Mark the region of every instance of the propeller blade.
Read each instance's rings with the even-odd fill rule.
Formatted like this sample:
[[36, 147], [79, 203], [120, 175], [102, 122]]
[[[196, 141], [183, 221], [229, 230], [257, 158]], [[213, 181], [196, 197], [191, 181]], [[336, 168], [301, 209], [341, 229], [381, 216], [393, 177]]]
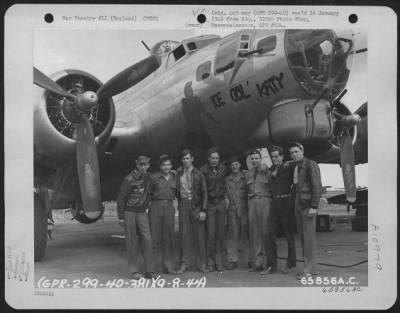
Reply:
[[363, 117], [367, 116], [368, 112], [368, 102], [366, 102], [362, 104], [354, 113], [359, 115], [359, 116], [363, 118]]
[[41, 87], [47, 90], [60, 95], [68, 98], [74, 101], [75, 100], [75, 96], [70, 93], [66, 91], [60, 86], [50, 78], [43, 73], [41, 71], [34, 67], [34, 82], [36, 85]]
[[352, 203], [356, 200], [356, 190], [355, 171], [355, 167], [354, 152], [352, 143], [352, 139], [348, 129], [344, 129], [344, 134], [340, 137], [341, 155], [340, 153], [342, 173], [344, 182], [345, 193], [347, 200]]
[[88, 218], [96, 219], [100, 217], [102, 213], [99, 167], [96, 146], [93, 132], [87, 116], [82, 114], [81, 122], [77, 126], [75, 131], [76, 143], [77, 166], [82, 200], [84, 211]]
[[160, 57], [156, 55], [152, 55], [127, 68], [116, 75], [106, 82], [97, 92], [99, 98], [106, 97], [111, 97], [120, 93], [129, 88], [133, 86], [142, 80], [156, 70], [160, 65]]

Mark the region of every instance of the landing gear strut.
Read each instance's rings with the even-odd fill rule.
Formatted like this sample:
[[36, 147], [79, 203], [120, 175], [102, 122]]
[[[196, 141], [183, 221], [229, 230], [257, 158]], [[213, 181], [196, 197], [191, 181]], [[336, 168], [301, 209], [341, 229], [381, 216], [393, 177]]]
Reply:
[[40, 261], [43, 257], [46, 249], [47, 241], [47, 235], [48, 227], [47, 218], [47, 214], [45, 206], [41, 198], [38, 194], [34, 193], [34, 261]]

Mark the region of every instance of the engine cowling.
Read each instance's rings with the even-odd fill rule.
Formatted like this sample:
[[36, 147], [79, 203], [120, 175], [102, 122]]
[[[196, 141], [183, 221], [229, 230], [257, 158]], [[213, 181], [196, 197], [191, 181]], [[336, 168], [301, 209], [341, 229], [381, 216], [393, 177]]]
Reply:
[[312, 105], [314, 101], [309, 99], [290, 99], [276, 104], [272, 109], [269, 116], [256, 130], [249, 138], [249, 144], [255, 146], [263, 146], [273, 144], [277, 144], [285, 146], [294, 141], [300, 142], [305, 146], [306, 155], [320, 162], [329, 163], [333, 162], [336, 163], [340, 160], [340, 145], [339, 140], [344, 121], [347, 125], [354, 145], [357, 138], [357, 125], [353, 120], [356, 116], [351, 114], [351, 112], [344, 104], [340, 103], [336, 104], [335, 111], [346, 118], [340, 118], [333, 114], [331, 106], [329, 102], [325, 100], [320, 100], [313, 108]]
[[[64, 105], [68, 100], [64, 97], [60, 96], [36, 86], [35, 85], [34, 124], [34, 146], [35, 162], [48, 166], [54, 167], [63, 166], [68, 162], [73, 162], [76, 158], [76, 151], [75, 146], [73, 118], [68, 110], [70, 106]], [[101, 99], [98, 106], [91, 111], [89, 119], [91, 125], [94, 132], [96, 144], [100, 145], [108, 139], [114, 126], [115, 120], [115, 107], [111, 97], [106, 100]], [[78, 70], [72, 69], [70, 70], [64, 70], [51, 75], [52, 79], [65, 89], [73, 93], [85, 91], [92, 91], [96, 92], [101, 86], [102, 82], [91, 74]]]
[[294, 141], [302, 142], [303, 143], [312, 142], [315, 144], [326, 142], [332, 138], [333, 124], [329, 109], [329, 102], [322, 100], [312, 109], [312, 100], [307, 100], [293, 99], [295, 100], [286, 101], [275, 105], [272, 110], [269, 118], [270, 124], [269, 122], [271, 137], [273, 141], [284, 145]]

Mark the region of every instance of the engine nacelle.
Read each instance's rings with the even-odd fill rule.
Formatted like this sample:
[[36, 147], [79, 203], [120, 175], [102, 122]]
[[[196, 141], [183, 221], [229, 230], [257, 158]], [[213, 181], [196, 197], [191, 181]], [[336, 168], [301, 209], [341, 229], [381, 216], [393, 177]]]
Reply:
[[332, 138], [333, 126], [333, 122], [330, 110], [329, 102], [322, 100], [317, 103], [313, 109], [312, 106], [312, 100], [292, 100], [276, 104], [272, 109], [269, 120], [269, 124], [271, 137], [274, 142], [282, 144], [288, 144], [291, 142], [296, 141], [304, 143], [311, 142], [315, 144], [327, 142]]
[[[63, 102], [67, 100], [63, 97], [43, 89], [35, 85], [34, 110], [34, 150], [35, 162], [48, 166], [54, 167], [63, 166], [67, 163], [74, 162], [76, 158], [74, 131], [74, 124], [66, 117], [68, 116], [63, 108]], [[115, 120], [115, 107], [111, 97], [105, 101], [100, 99], [99, 105], [90, 112], [89, 120], [92, 126], [94, 133], [96, 142], [99, 146], [108, 139], [114, 126]], [[92, 75], [86, 72], [78, 70], [64, 70], [50, 76], [51, 78], [66, 90], [70, 91], [78, 84], [82, 85], [84, 91], [92, 91], [96, 92], [102, 85], [101, 81]]]
[[[332, 112], [329, 102], [325, 100], [321, 100], [312, 108], [314, 99], [293, 99], [275, 104], [271, 111], [269, 116], [255, 131], [249, 138], [249, 144], [255, 146], [264, 146], [274, 144], [285, 146], [295, 141], [300, 142], [305, 146], [306, 155], [310, 155], [317, 160], [319, 155], [325, 156], [320, 161], [329, 162], [332, 160], [326, 159], [327, 155], [337, 162], [339, 155], [339, 137], [342, 125], [337, 118]], [[338, 113], [347, 116], [352, 112], [341, 103], [337, 103], [335, 109]], [[357, 137], [357, 126], [350, 127], [350, 132], [354, 143]], [[336, 152], [325, 155], [327, 152], [334, 150]]]

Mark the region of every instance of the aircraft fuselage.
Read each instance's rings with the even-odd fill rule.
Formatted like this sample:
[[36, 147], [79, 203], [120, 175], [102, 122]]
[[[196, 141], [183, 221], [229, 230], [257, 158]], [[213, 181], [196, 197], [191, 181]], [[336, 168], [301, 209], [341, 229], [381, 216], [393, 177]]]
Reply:
[[[135, 156], [141, 153], [149, 154], [153, 159], [164, 153], [168, 153], [175, 157], [183, 147], [200, 148], [204, 149], [212, 145], [217, 146], [227, 155], [241, 154], [248, 146], [267, 145], [272, 143], [270, 136], [252, 139], [252, 135], [266, 119], [273, 106], [281, 101], [289, 99], [311, 99], [315, 97], [299, 86], [290, 69], [286, 58], [284, 44], [285, 31], [258, 31], [237, 32], [198, 51], [191, 55], [187, 55], [172, 64], [165, 60], [159, 69], [137, 85], [114, 98], [116, 106], [116, 123], [112, 136], [119, 137], [112, 152], [113, 158], [118, 159], [120, 169], [131, 167]], [[263, 54], [254, 54], [240, 60], [242, 63], [237, 70], [235, 66], [216, 74], [216, 56], [221, 45], [239, 42], [240, 36], [249, 34], [249, 50], [254, 50], [258, 40], [270, 36], [276, 36], [276, 47], [270, 52]], [[198, 76], [199, 67], [210, 62], [210, 74], [205, 80]], [[269, 125], [264, 125], [267, 134]]]

